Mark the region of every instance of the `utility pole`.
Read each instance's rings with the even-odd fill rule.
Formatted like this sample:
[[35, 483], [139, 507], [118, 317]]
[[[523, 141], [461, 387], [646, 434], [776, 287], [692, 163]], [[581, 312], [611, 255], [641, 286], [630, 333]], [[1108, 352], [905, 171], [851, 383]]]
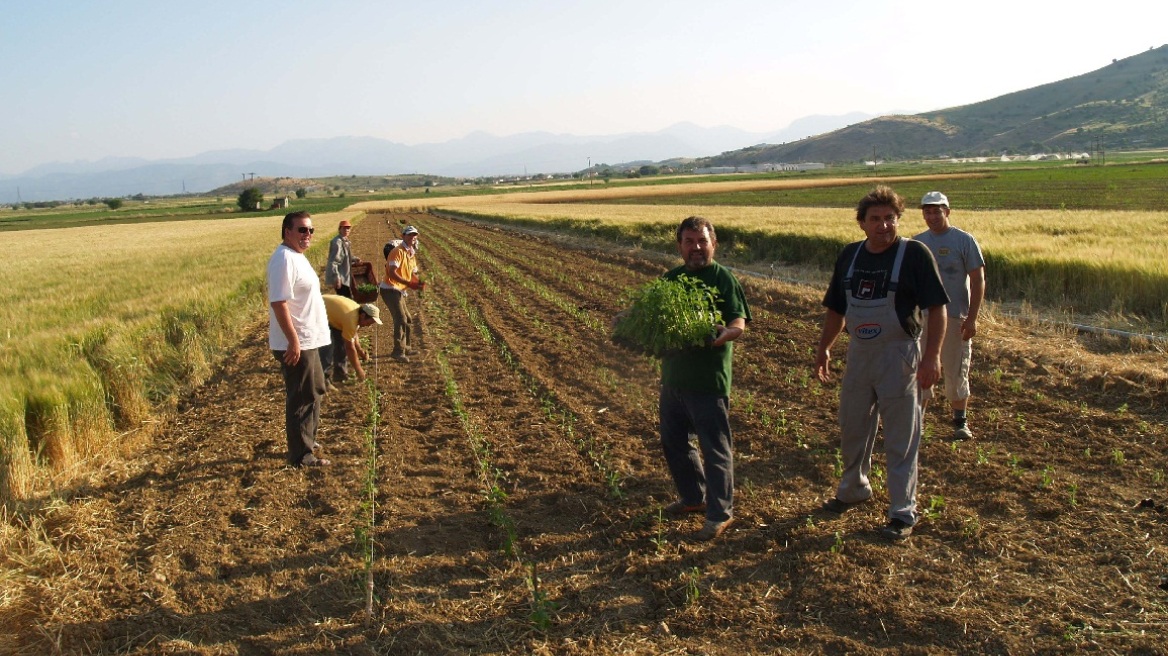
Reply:
[[873, 172], [875, 173], [877, 169], [878, 164], [877, 163], [877, 154], [876, 147], [874, 144], [873, 149]]
[[590, 155], [587, 159], [588, 165], [586, 171], [589, 181], [589, 186], [592, 187], [592, 177], [591, 162]]

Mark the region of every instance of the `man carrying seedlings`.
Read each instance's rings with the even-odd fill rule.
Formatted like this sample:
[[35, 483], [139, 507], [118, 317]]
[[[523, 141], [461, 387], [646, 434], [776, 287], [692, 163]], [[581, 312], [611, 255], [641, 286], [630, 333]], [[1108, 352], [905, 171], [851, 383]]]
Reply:
[[323, 297], [330, 330], [331, 346], [322, 349], [321, 354], [322, 365], [326, 379], [332, 379], [328, 384], [328, 391], [336, 391], [333, 382], [343, 382], [347, 379], [350, 365], [360, 380], [365, 380], [366, 376], [360, 361], [368, 359], [368, 355], [362, 347], [358, 338], [358, 328], [382, 323], [379, 317], [379, 310], [374, 304], [359, 304], [351, 299], [338, 295], [328, 294]]
[[317, 447], [316, 436], [320, 415], [321, 399], [326, 389], [326, 383], [318, 349], [330, 345], [328, 320], [317, 273], [304, 254], [310, 245], [314, 229], [310, 213], [301, 211], [285, 215], [282, 225], [282, 241], [269, 260], [266, 273], [270, 306], [269, 317], [269, 346], [280, 363], [286, 390], [286, 433], [289, 465], [298, 466], [322, 466], [330, 464], [328, 460], [316, 457], [313, 452]]
[[[890, 188], [880, 185], [862, 199], [856, 208], [856, 219], [866, 238], [845, 247], [836, 261], [831, 281], [823, 301], [826, 311], [815, 362], [816, 375], [823, 384], [830, 380], [830, 349], [846, 324], [849, 335], [847, 363], [841, 386], [839, 416], [843, 473], [835, 497], [824, 503], [823, 510], [838, 515], [872, 498], [869, 478], [873, 448], [879, 427], [883, 424], [888, 488], [891, 503], [882, 535], [890, 539], [908, 538], [917, 520], [916, 501], [918, 455], [922, 425], [921, 390], [932, 386], [940, 376], [940, 346], [946, 321], [943, 307], [949, 301], [932, 255], [922, 243], [897, 236], [898, 223], [904, 209], [903, 199]], [[922, 356], [919, 340], [922, 329], [922, 310], [927, 310], [928, 335]]]
[[[701, 540], [712, 540], [720, 536], [733, 521], [733, 444], [728, 412], [732, 373], [733, 341], [741, 337], [752, 317], [742, 287], [730, 271], [714, 261], [717, 242], [714, 226], [705, 218], [692, 216], [682, 221], [676, 232], [678, 250], [684, 264], [665, 273], [663, 277], [669, 281], [688, 276], [718, 293], [715, 302], [725, 325], [716, 325], [716, 334], [708, 346], [691, 348], [662, 357], [659, 410], [660, 434], [665, 458], [680, 498], [667, 506], [665, 512], [677, 518], [690, 513], [704, 513], [706, 520], [696, 537]], [[700, 452], [690, 444], [691, 435], [696, 435]]]
[[[947, 307], [947, 326], [941, 348], [941, 359], [945, 390], [952, 409], [954, 431], [953, 438], [957, 440], [972, 439], [972, 434], [967, 423], [968, 400], [970, 396], [969, 377], [972, 349], [972, 338], [976, 335], [978, 314], [985, 294], [985, 263], [979, 245], [972, 235], [951, 225], [949, 221], [950, 209], [947, 197], [938, 190], [926, 193], [921, 202], [921, 210], [928, 229], [913, 238], [927, 245], [936, 260], [950, 302]], [[925, 407], [933, 395], [931, 387], [922, 391]]]
[[325, 284], [335, 289], [337, 294], [352, 299], [352, 266], [360, 262], [360, 260], [352, 256], [349, 236], [352, 226], [348, 220], [344, 219], [339, 223], [337, 236], [330, 241], [329, 252], [325, 270]]
[[390, 357], [402, 362], [408, 362], [410, 356], [417, 353], [411, 346], [411, 327], [412, 317], [406, 305], [405, 300], [409, 290], [424, 290], [424, 283], [419, 279], [416, 257], [416, 245], [419, 231], [411, 224], [403, 230], [401, 243], [392, 249], [388, 254], [385, 266], [386, 275], [384, 280], [380, 285], [381, 296], [392, 316], [394, 325], [394, 347]]

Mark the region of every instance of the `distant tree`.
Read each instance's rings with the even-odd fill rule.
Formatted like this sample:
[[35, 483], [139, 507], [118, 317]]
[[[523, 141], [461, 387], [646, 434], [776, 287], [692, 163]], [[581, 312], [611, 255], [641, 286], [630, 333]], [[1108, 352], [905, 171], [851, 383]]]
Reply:
[[253, 211], [262, 206], [264, 201], [263, 195], [257, 187], [249, 187], [241, 192], [237, 199], [238, 206], [244, 211]]
[[111, 198], [104, 200], [104, 202], [110, 210], [116, 210], [123, 206], [123, 200], [119, 198]]
[[638, 170], [639, 174], [643, 176], [657, 175], [659, 172], [659, 168], [655, 166], [649, 165], [642, 165]]
[[302, 199], [306, 197], [308, 192], [304, 187], [299, 187], [301, 188], [296, 189], [295, 194], [298, 199]]

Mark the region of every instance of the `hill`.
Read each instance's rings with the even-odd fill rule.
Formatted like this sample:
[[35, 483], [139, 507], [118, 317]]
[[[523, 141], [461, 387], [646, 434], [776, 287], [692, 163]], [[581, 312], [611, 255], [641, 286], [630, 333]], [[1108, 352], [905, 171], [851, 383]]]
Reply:
[[1168, 44], [1113, 63], [1095, 71], [977, 103], [920, 114], [879, 117], [820, 135], [781, 145], [760, 145], [704, 159], [701, 166], [724, 166], [768, 162], [850, 162], [872, 159], [903, 159], [974, 156], [1061, 151], [1092, 152], [1099, 148], [1112, 149], [1158, 148], [1168, 146]]

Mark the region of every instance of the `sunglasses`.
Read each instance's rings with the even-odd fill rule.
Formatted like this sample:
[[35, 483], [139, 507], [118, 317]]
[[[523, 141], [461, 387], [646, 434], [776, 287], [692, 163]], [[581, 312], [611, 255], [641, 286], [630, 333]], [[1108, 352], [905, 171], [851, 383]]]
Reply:
[[302, 234], [313, 234], [316, 230], [312, 227], [301, 226], [297, 227], [297, 231]]

